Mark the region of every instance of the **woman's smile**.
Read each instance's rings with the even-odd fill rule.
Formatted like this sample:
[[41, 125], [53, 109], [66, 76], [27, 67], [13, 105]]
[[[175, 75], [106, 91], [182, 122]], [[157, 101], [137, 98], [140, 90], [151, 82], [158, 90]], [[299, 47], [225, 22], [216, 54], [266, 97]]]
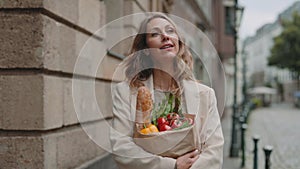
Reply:
[[162, 50], [168, 50], [168, 51], [173, 49], [174, 47], [175, 46], [171, 43], [168, 43], [163, 45], [159, 48]]

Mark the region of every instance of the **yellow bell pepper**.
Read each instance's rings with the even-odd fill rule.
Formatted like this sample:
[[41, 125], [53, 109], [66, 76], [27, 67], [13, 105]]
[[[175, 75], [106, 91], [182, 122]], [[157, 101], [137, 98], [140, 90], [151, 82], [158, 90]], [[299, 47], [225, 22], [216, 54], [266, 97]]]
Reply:
[[148, 128], [145, 128], [141, 130], [140, 133], [145, 134], [150, 134], [151, 132], [152, 131]]
[[151, 125], [149, 126], [148, 127], [152, 133], [154, 133], [159, 132], [157, 127], [153, 124], [149, 124]]
[[151, 123], [148, 127], [144, 126], [146, 127], [141, 130], [140, 129], [140, 133], [145, 134], [147, 134], [159, 132], [156, 126], [152, 124]]

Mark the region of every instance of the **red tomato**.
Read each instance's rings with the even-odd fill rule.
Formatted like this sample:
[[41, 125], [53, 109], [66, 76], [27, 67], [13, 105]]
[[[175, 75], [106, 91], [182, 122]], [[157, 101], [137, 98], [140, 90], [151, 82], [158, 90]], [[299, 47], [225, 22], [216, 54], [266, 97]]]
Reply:
[[159, 127], [160, 132], [161, 131], [165, 131], [173, 129], [169, 126], [170, 125], [164, 124], [160, 126]]
[[173, 121], [172, 119], [171, 126], [172, 129], [180, 127], [182, 124], [182, 122], [178, 119], [174, 119]]
[[168, 123], [166, 119], [164, 117], [160, 117], [157, 119], [157, 123], [159, 127], [160, 126]]
[[174, 119], [178, 119], [179, 117], [179, 115], [178, 114], [173, 112], [174, 113], [169, 113], [167, 116], [167, 120], [170, 121]]

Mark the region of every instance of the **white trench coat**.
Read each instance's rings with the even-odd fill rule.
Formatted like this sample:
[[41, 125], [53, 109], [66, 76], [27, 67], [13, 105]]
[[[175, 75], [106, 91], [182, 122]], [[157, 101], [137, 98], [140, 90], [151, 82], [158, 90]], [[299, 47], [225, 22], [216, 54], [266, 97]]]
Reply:
[[[113, 110], [114, 118], [111, 130], [110, 131], [110, 138], [114, 160], [116, 161], [120, 169], [174, 169], [176, 161], [176, 159], [154, 155], [147, 152], [133, 142], [134, 125], [136, 105], [136, 98], [137, 92], [130, 89], [127, 82], [118, 83], [113, 90]], [[190, 113], [196, 114], [195, 124], [199, 132], [199, 136], [200, 144], [197, 146], [201, 153], [198, 160], [192, 165], [191, 169], [222, 169], [223, 155], [223, 148], [224, 140], [221, 127], [219, 114], [217, 108], [216, 98], [213, 89], [194, 81], [182, 80], [183, 92], [183, 96], [185, 100], [187, 112]], [[151, 76], [144, 84], [148, 87], [153, 95], [153, 79]]]

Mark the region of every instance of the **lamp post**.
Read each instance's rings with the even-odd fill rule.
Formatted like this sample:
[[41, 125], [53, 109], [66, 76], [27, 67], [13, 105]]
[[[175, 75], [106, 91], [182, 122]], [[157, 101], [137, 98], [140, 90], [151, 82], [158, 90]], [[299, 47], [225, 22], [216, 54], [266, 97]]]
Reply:
[[237, 113], [237, 55], [238, 51], [237, 46], [238, 35], [238, 31], [240, 24], [244, 8], [238, 6], [238, 0], [234, 0], [233, 13], [233, 24], [234, 42], [234, 76], [233, 74], [234, 82], [234, 88], [233, 93], [234, 91], [233, 99], [233, 103], [232, 108], [233, 112], [232, 117], [232, 123], [231, 140], [230, 153], [230, 157], [238, 157], [239, 148], [238, 143], [238, 139], [237, 135], [238, 129], [238, 119], [239, 117]]
[[242, 70], [243, 84], [242, 88], [243, 98], [243, 112], [245, 109], [245, 107], [248, 100], [247, 93], [247, 81], [246, 76], [247, 66], [246, 64], [247, 54], [244, 49], [245, 44], [244, 46], [243, 44], [242, 57], [242, 63], [243, 67]]

